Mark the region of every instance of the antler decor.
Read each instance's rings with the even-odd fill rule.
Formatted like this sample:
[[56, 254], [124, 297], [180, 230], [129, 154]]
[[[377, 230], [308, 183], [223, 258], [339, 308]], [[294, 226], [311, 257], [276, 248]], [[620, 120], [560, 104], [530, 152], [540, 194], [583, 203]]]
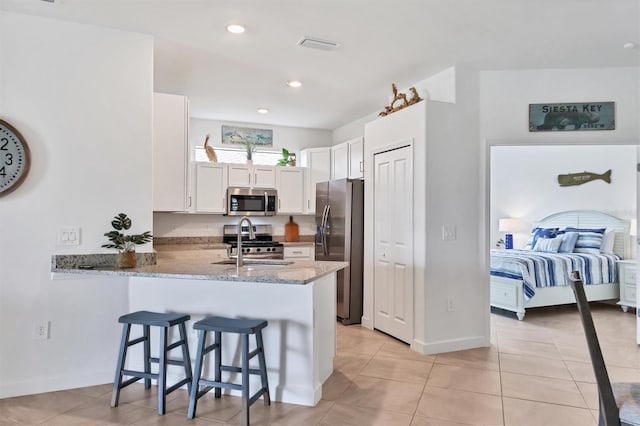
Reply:
[[[380, 116], [385, 116], [392, 113], [414, 104], [422, 100], [414, 87], [408, 88], [411, 93], [411, 98], [408, 100], [406, 94], [402, 93], [398, 93], [397, 89], [395, 84], [393, 82], [392, 86], [392, 90], [394, 97], [392, 101], [389, 106], [384, 106], [385, 110], [377, 114]], [[394, 104], [401, 99], [402, 103], [398, 106], [394, 107]]]

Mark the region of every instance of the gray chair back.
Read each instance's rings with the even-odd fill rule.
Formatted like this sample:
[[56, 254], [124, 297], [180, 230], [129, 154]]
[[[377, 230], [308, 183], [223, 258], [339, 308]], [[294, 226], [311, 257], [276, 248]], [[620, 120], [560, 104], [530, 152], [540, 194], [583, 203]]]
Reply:
[[600, 408], [599, 413], [599, 425], [616, 426], [620, 425], [619, 411], [608, 375], [596, 332], [592, 317], [580, 275], [578, 271], [575, 271], [570, 274], [570, 284], [574, 292], [585, 334], [597, 384]]

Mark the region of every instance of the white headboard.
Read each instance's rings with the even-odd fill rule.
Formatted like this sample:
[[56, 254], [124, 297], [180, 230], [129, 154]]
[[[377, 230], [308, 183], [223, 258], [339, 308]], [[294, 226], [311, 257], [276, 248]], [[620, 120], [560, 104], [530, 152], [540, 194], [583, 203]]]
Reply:
[[616, 217], [602, 212], [590, 210], [574, 210], [572, 211], [559, 212], [546, 217], [536, 222], [536, 226], [545, 227], [557, 227], [562, 228], [566, 227], [587, 228], [605, 228], [615, 230], [614, 253], [625, 259], [631, 258], [630, 232], [630, 221], [622, 219]]

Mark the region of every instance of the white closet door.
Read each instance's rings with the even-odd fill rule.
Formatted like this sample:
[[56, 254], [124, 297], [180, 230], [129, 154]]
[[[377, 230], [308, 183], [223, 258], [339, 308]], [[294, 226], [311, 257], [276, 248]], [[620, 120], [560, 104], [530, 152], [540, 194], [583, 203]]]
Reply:
[[413, 179], [411, 147], [405, 147], [374, 155], [374, 239], [375, 243], [374, 288], [374, 328], [378, 329], [408, 343], [412, 341], [413, 333]]

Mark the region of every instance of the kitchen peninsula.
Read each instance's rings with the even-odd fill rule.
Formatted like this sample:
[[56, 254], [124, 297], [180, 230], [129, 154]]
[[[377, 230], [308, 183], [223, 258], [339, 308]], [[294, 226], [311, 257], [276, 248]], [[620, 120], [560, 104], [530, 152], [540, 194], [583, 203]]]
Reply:
[[[191, 323], [211, 315], [241, 318], [259, 318], [267, 320], [270, 325], [263, 331], [269, 382], [273, 400], [311, 406], [316, 405], [322, 396], [322, 383], [332, 374], [336, 340], [336, 272], [348, 265], [343, 262], [298, 261], [285, 265], [270, 264], [266, 265], [248, 264], [239, 268], [232, 264], [217, 264], [215, 258], [207, 257], [207, 250], [196, 250], [177, 257], [159, 251], [156, 264], [127, 269], [118, 269], [106, 266], [96, 266], [91, 269], [83, 269], [71, 263], [58, 262], [57, 256], [53, 257], [52, 273], [129, 276], [129, 311], [148, 310], [162, 312], [184, 312], [191, 315]], [[238, 359], [240, 351], [236, 335], [226, 336], [224, 359]], [[189, 333], [190, 355], [195, 356], [196, 333]], [[178, 381], [178, 370], [173, 378], [169, 369], [169, 382]], [[258, 377], [251, 377], [253, 390], [257, 385]], [[135, 352], [129, 359], [134, 360], [143, 358]]]

